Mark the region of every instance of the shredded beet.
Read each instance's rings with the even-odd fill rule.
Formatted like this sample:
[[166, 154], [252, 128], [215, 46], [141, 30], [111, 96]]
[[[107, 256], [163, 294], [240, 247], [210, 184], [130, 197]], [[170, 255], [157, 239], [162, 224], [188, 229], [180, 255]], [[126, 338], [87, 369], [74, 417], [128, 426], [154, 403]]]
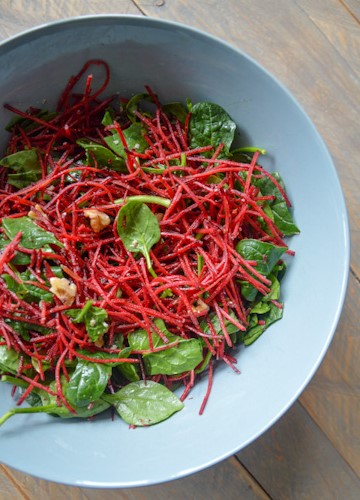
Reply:
[[[145, 127], [146, 149], [130, 148], [124, 132], [131, 124], [120, 111], [111, 125], [102, 125], [103, 114], [114, 101], [114, 95], [100, 100], [108, 84], [110, 72], [106, 63], [97, 60], [88, 62], [77, 75], [71, 78], [59, 100], [55, 116], [45, 121], [34, 107], [25, 112], [7, 104], [5, 108], [34, 126], [24, 127], [24, 120], [12, 126], [7, 154], [34, 148], [41, 164], [41, 177], [19, 190], [8, 182], [8, 168], [1, 168], [0, 220], [29, 216], [39, 227], [52, 234], [60, 244], [52, 243], [47, 249], [23, 247], [21, 232], [0, 252], [0, 271], [19, 281], [18, 272], [30, 269], [32, 286], [53, 294], [51, 301], [30, 301], [11, 290], [4, 279], [0, 277], [0, 344], [38, 362], [38, 374], [30, 380], [24, 363], [15, 376], [29, 384], [20, 401], [24, 401], [34, 387], [43, 387], [70, 411], [75, 412], [63, 394], [61, 378], [68, 380], [71, 362], [79, 359], [101, 364], [125, 363], [139, 365], [143, 379], [163, 382], [168, 388], [181, 381], [185, 385], [183, 400], [190, 391], [202, 364], [208, 367], [208, 387], [200, 412], [204, 411], [212, 386], [216, 360], [221, 360], [237, 372], [236, 359], [229, 352], [235, 342], [228, 325], [242, 333], [249, 328], [249, 304], [240, 291], [240, 284], [246, 282], [263, 296], [271, 291], [272, 280], [257, 269], [257, 261], [244, 258], [236, 248], [239, 241], [251, 238], [287, 249], [284, 236], [266, 209], [266, 202], [275, 197], [263, 194], [252, 180], [266, 178], [281, 192], [288, 206], [290, 202], [278, 180], [258, 164], [260, 152], [256, 151], [246, 162], [223, 156], [224, 144], [192, 147], [189, 132], [190, 111], [184, 122], [167, 114], [151, 89], [147, 88], [156, 110], [152, 113], [135, 110], [136, 121]], [[143, 196], [159, 224], [162, 238], [150, 249], [151, 271], [144, 256], [129, 250], [119, 236], [117, 225], [120, 208], [134, 197]], [[176, 347], [179, 342], [168, 338], [156, 323], [159, 319], [164, 321], [168, 332], [182, 339], [202, 339], [203, 360], [195, 369], [173, 376], [146, 374], [142, 356]], [[96, 342], [91, 340], [84, 323], [72, 321], [67, 313], [69, 309], [82, 309], [90, 301], [93, 306], [107, 311], [109, 330]], [[105, 139], [115, 132], [126, 153], [123, 170], [115, 169], [111, 163], [101, 165], [95, 154], [82, 148], [77, 141], [90, 141], [106, 148]], [[55, 279], [53, 267], [58, 267], [76, 292], [71, 303], [65, 301], [50, 288]], [[149, 348], [133, 351], [125, 358], [121, 353], [130, 334], [140, 328], [148, 333]], [[93, 92], [91, 70], [93, 65], [104, 69], [104, 83]], [[11, 262], [19, 251], [30, 258], [26, 267]], [[28, 324], [28, 336], [24, 337], [13, 327], [15, 321]], [[50, 389], [45, 383], [45, 372], [54, 374], [55, 386]], [[84, 93], [77, 93], [74, 88], [84, 76], [86, 80]], [[123, 335], [124, 345], [119, 348], [114, 341], [117, 334]], [[160, 347], [153, 344], [154, 331], [162, 340]], [[276, 298], [271, 302], [281, 309], [282, 305]], [[214, 328], [214, 316], [220, 328]]]

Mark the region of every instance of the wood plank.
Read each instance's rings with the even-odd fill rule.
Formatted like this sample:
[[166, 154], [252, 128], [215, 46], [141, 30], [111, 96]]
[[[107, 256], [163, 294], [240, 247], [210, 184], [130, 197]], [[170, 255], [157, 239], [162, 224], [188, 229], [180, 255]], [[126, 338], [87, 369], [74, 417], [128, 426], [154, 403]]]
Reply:
[[[225, 490], [227, 500], [235, 500], [240, 498], [244, 500], [264, 500], [269, 498], [236, 459], [233, 457], [221, 463], [197, 474], [175, 481], [155, 486], [120, 490], [118, 489], [101, 490], [101, 500], [169, 500], [179, 500], [196, 498], [196, 500], [223, 500]], [[97, 500], [100, 495], [98, 489], [87, 489], [64, 486], [30, 477], [9, 469], [9, 472], [18, 483], [28, 494], [30, 500], [42, 500], [59, 498], [65, 498], [69, 500]]]
[[342, 5], [349, 11], [354, 18], [358, 22], [360, 23], [360, 4], [358, 0], [339, 0]]
[[[134, 0], [145, 14], [165, 19], [175, 19], [203, 30], [220, 37], [248, 53], [284, 83], [303, 106], [323, 137], [335, 161], [346, 197], [352, 233], [352, 246], [360, 249], [360, 180], [358, 174], [357, 157], [359, 130], [360, 102], [358, 98], [360, 91], [360, 83], [356, 72], [349, 63], [350, 55], [345, 57], [346, 49], [342, 53], [336, 44], [340, 42], [333, 35], [331, 44], [321, 29], [310, 20], [306, 12], [295, 3], [287, 0], [279, 0], [275, 10], [273, 0], [241, 0], [241, 2], [207, 0], [196, 2], [196, 10], [190, 0], [173, 0], [156, 7], [156, 1], [142, 0]], [[339, 1], [339, 17], [351, 25], [352, 14]], [[360, 252], [354, 252], [352, 256], [352, 264], [355, 274], [360, 277]], [[326, 9], [327, 0], [322, 0], [314, 3], [317, 9]]]
[[30, 498], [21, 490], [21, 486], [17, 484], [16, 480], [12, 479], [8, 471], [4, 466], [0, 464], [0, 498], [3, 500], [27, 500]]
[[354, 276], [350, 275], [347, 299], [345, 303], [343, 313], [335, 336], [328, 352], [316, 375], [300, 399], [301, 403], [344, 458], [352, 467], [359, 476], [360, 474], [360, 337], [358, 318], [358, 313], [360, 293], [360, 283]]
[[359, 23], [356, 18], [349, 14], [348, 10], [344, 8], [339, 8], [339, 0], [327, 0], [327, 2], [315, 2], [311, 0], [297, 0], [297, 4], [306, 14], [316, 27], [317, 26], [334, 48], [349, 65], [359, 78], [360, 74], [360, 34]]
[[299, 403], [295, 403], [288, 413], [272, 428], [255, 442], [237, 455], [240, 461], [257, 479], [271, 496], [277, 500], [300, 499], [308, 499], [325, 500], [345, 498], [349, 500], [357, 500], [360, 496], [360, 480], [342, 458]]
[[4, 39], [26, 29], [45, 23], [64, 18], [83, 15], [107, 13], [120, 14], [130, 14], [139, 15], [142, 13], [131, 0], [108, 0], [104, 2], [101, 0], [91, 0], [86, 2], [82, 0], [58, 0], [57, 2], [44, 0], [19, 0], [15, 2], [11, 0], [1, 0], [1, 6], [0, 29], [0, 40]]

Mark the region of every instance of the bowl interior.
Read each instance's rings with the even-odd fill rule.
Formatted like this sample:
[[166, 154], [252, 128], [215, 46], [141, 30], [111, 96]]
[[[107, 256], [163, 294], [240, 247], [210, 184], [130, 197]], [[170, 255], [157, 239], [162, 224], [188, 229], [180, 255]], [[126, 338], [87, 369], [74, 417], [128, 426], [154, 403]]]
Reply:
[[[330, 342], [339, 317], [345, 292], [349, 260], [348, 226], [343, 196], [332, 161], [321, 139], [306, 115], [289, 93], [270, 75], [252, 60], [226, 44], [205, 34], [178, 24], [137, 17], [115, 16], [98, 16], [56, 23], [11, 39], [0, 46], [0, 99], [23, 109], [31, 105], [52, 109], [69, 76], [76, 73], [87, 59], [105, 59], [111, 68], [111, 81], [107, 94], [117, 92], [128, 97], [150, 85], [163, 102], [189, 98], [193, 101], [206, 100], [218, 103], [226, 109], [239, 126], [238, 144], [265, 147], [269, 153], [262, 163], [268, 169], [281, 171], [294, 207], [294, 217], [302, 232], [288, 242], [297, 257], [289, 259], [288, 273], [283, 282], [284, 319], [270, 328], [253, 346], [237, 352], [240, 376], [224, 365], [216, 371], [212, 393], [204, 414], [200, 418], [198, 411], [206, 389], [206, 378], [197, 385], [186, 402], [186, 408], [167, 421], [153, 427], [130, 430], [119, 418], [112, 422], [107, 414], [92, 421], [63, 421], [44, 416], [17, 416], [0, 429], [0, 461], [28, 473], [47, 479], [80, 486], [120, 487], [158, 483], [197, 471], [234, 453], [249, 443], [276, 421], [296, 398], [314, 373]], [[13, 406], [8, 387], [0, 386], [0, 414]], [[0, 109], [0, 130], [7, 123], [10, 114]], [[5, 132], [0, 135], [0, 151], [4, 149], [8, 137]]]

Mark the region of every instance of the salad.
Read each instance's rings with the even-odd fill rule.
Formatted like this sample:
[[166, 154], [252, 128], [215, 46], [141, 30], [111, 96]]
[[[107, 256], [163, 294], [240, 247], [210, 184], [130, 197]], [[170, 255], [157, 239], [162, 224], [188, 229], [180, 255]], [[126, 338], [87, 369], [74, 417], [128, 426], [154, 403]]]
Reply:
[[[68, 82], [54, 111], [32, 107], [24, 111], [5, 103], [13, 116], [7, 127], [9, 139], [5, 156], [0, 161], [0, 374], [2, 382], [12, 384], [16, 405], [0, 418], [0, 425], [18, 413], [46, 413], [61, 417], [92, 417], [112, 407], [131, 427], [158, 423], [183, 408], [185, 399], [198, 379], [207, 376], [208, 384], [199, 412], [203, 413], [211, 391], [213, 376], [219, 363], [225, 363], [238, 373], [235, 346], [252, 344], [273, 323], [284, 315], [279, 286], [285, 272], [284, 254], [294, 255], [283, 239], [298, 232], [280, 174], [267, 172], [258, 162], [265, 151], [255, 147], [233, 148], [237, 126], [225, 110], [211, 102], [161, 103], [152, 88], [126, 99], [111, 95], [103, 97], [111, 75], [106, 62], [92, 59]], [[91, 69], [95, 65], [104, 72], [104, 81], [96, 89]]]

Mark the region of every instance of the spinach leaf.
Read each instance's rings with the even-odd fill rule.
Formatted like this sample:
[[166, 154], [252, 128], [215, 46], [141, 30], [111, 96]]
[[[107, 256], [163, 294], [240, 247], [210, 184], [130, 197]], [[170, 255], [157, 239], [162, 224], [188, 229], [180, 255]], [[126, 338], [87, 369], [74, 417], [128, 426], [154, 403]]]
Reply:
[[119, 390], [116, 394], [110, 395], [103, 395], [102, 399], [114, 406], [122, 419], [129, 424], [139, 426], [145, 426], [155, 424], [166, 419], [176, 412], [182, 409], [184, 405], [172, 392], [162, 385], [151, 381], [137, 381], [129, 384]]
[[190, 339], [188, 340], [182, 339], [179, 344], [171, 348], [153, 353], [145, 354], [143, 356], [146, 372], [150, 375], [162, 374], [169, 375], [174, 375], [183, 373], [194, 369], [201, 363], [203, 358], [202, 349], [202, 342], [198, 339]]
[[66, 384], [65, 396], [71, 405], [78, 407], [86, 407], [91, 403], [100, 398], [106, 387], [112, 372], [112, 367], [105, 364], [95, 363], [79, 359], [76, 366], [75, 370], [71, 376], [67, 386]]
[[[143, 354], [143, 359], [146, 371], [150, 375], [162, 374], [169, 375], [179, 374], [194, 369], [202, 360], [202, 345], [200, 339], [186, 339], [175, 335], [168, 331], [163, 320], [157, 318], [154, 322], [158, 328], [162, 331], [170, 343], [178, 341], [177, 345], [161, 351]], [[150, 346], [148, 333], [144, 330], [138, 330], [128, 334], [128, 340], [130, 348], [134, 350], [149, 350]], [[153, 345], [155, 348], [166, 344], [154, 330], [152, 334]]]
[[[88, 406], [77, 407], [74, 404], [73, 409], [77, 412], [74, 414], [67, 409], [64, 405], [58, 406], [57, 398], [44, 390], [35, 387], [32, 389], [31, 396], [26, 400], [33, 406], [29, 407], [17, 407], [10, 410], [0, 418], [0, 426], [11, 417], [18, 414], [39, 413], [44, 413], [63, 418], [72, 418], [77, 417], [84, 418], [88, 418], [98, 414], [104, 411], [110, 407], [110, 404], [101, 399], [94, 401]], [[22, 384], [23, 381], [17, 380], [12, 376], [12, 381], [10, 377], [3, 378], [1, 380], [25, 387]], [[62, 375], [61, 379], [61, 383], [64, 393], [66, 393], [67, 383], [66, 379]], [[49, 384], [49, 388], [54, 392], [56, 392], [56, 382], [54, 381]]]
[[102, 120], [102, 125], [105, 127], [112, 125], [115, 119], [115, 113], [114, 109], [110, 107], [105, 112], [104, 116]]
[[131, 382], [140, 380], [139, 368], [135, 364], [127, 363], [122, 363], [118, 365], [117, 364], [117, 369], [125, 379]]
[[[146, 133], [146, 130], [142, 123], [135, 122], [127, 128], [123, 130], [123, 134], [128, 148], [130, 150], [134, 150], [138, 152], [144, 152], [148, 148], [148, 144], [144, 137]], [[123, 144], [116, 130], [113, 130], [112, 136], [106, 136], [104, 139], [109, 148], [113, 150], [117, 155], [125, 160], [126, 154]]]
[[274, 217], [274, 221], [276, 225], [283, 234], [284, 236], [288, 236], [301, 233], [299, 229], [294, 222], [291, 214], [289, 210], [285, 201], [281, 201], [271, 205], [271, 207]]
[[[215, 150], [223, 142], [224, 148], [219, 157], [223, 157], [227, 155], [229, 151], [235, 135], [236, 125], [230, 117], [222, 107], [216, 104], [208, 102], [202, 102], [195, 104], [192, 108], [189, 126], [190, 146], [193, 148], [204, 146], [213, 145]], [[210, 151], [209, 155], [213, 154]]]
[[245, 345], [249, 345], [259, 338], [260, 335], [273, 323], [277, 321], [282, 318], [283, 314], [283, 308], [280, 308], [273, 304], [274, 303], [268, 302], [269, 310], [265, 314], [257, 315], [253, 315], [265, 322], [265, 324], [256, 324], [250, 327], [245, 333], [242, 337], [242, 341]]
[[[12, 264], [17, 265], [26, 265], [30, 264], [31, 258], [31, 256], [22, 252], [18, 251], [16, 251], [15, 255], [11, 261]], [[11, 240], [7, 238], [2, 234], [0, 234], [0, 250], [4, 249], [11, 241]], [[44, 245], [42, 248], [42, 251], [51, 253], [53, 252], [52, 248], [48, 245]], [[44, 258], [46, 258], [45, 255]]]
[[243, 239], [236, 245], [236, 250], [244, 259], [257, 262], [256, 270], [265, 276], [268, 276], [281, 257], [287, 249], [287, 247], [281, 247], [265, 242], [253, 239]]
[[152, 97], [147, 93], [138, 93], [140, 94], [135, 94], [127, 103], [125, 110], [128, 117], [132, 122], [136, 122], [137, 118], [135, 114], [135, 113], [139, 108], [140, 103], [143, 101], [151, 102], [152, 104], [153, 100]]
[[17, 372], [19, 367], [20, 357], [19, 353], [12, 349], [9, 350], [6, 345], [0, 345], [0, 371], [7, 372], [14, 374], [18, 373]]
[[[251, 239], [243, 239], [236, 245], [236, 250], [244, 259], [258, 262], [255, 269], [266, 277], [268, 277], [278, 261], [287, 249], [287, 247], [281, 247], [262, 241]], [[257, 291], [250, 283], [246, 282], [241, 282], [241, 292], [243, 297], [250, 302], [256, 299]]]
[[85, 323], [86, 330], [91, 341], [95, 342], [101, 337], [108, 331], [109, 326], [107, 322], [108, 318], [108, 315], [105, 309], [98, 307], [92, 305], [92, 301], [88, 300], [82, 309], [69, 309], [64, 313], [71, 318], [74, 323]]
[[[222, 330], [219, 319], [216, 313], [211, 312], [208, 317], [217, 335], [222, 335]], [[232, 322], [225, 318], [224, 319], [224, 324], [228, 333], [231, 335], [239, 331], [238, 327], [233, 324]], [[205, 334], [211, 334], [210, 328], [204, 320], [200, 325]], [[232, 309], [229, 313], [231, 317], [238, 321], [238, 319]]]
[[22, 217], [14, 218], [2, 218], [2, 225], [8, 238], [12, 240], [19, 232], [22, 232], [21, 245], [23, 247], [31, 249], [40, 248], [47, 244], [54, 244], [60, 247], [65, 246], [59, 241], [58, 241], [54, 234], [43, 229], [34, 222], [27, 215]]
[[[128, 358], [131, 353], [131, 347], [124, 347], [120, 352], [115, 354], [107, 352], [99, 351], [91, 352], [84, 349], [76, 351], [81, 355], [88, 357], [86, 358], [101, 359], [108, 360], [116, 358]], [[119, 366], [123, 362], [107, 362], [106, 365], [112, 367]]]
[[161, 236], [160, 228], [158, 220], [147, 205], [134, 200], [126, 203], [119, 211], [117, 222], [117, 232], [127, 250], [133, 253], [141, 252], [146, 260], [147, 266], [150, 272], [153, 273], [151, 260], [149, 252], [153, 245], [159, 241]]
[[29, 283], [24, 283], [27, 281], [37, 283], [37, 281], [31, 279], [32, 276], [30, 271], [26, 270], [25, 272], [20, 273], [16, 273], [21, 281], [21, 283], [16, 282], [13, 277], [7, 274], [2, 274], [1, 277], [5, 281], [7, 288], [13, 292], [19, 297], [28, 302], [40, 302], [40, 300], [50, 303], [53, 301], [53, 294], [49, 291], [43, 289]]
[[[128, 343], [132, 350], [150, 350], [149, 336], [146, 330], [141, 329], [130, 333], [128, 336]], [[180, 337], [175, 335], [168, 331], [165, 324], [163, 320], [159, 318], [154, 319], [154, 323], [159, 330], [165, 335], [169, 342], [173, 342], [177, 340], [185, 340]], [[161, 338], [156, 331], [153, 330], [152, 335], [153, 346], [157, 347], [165, 344]]]
[[[274, 196], [274, 200], [268, 202], [273, 216], [271, 217], [274, 221], [276, 225], [285, 236], [288, 236], [301, 233], [299, 229], [294, 222], [293, 218], [284, 198], [275, 184], [266, 176], [256, 180], [255, 184], [264, 196]], [[275, 172], [272, 175], [278, 182], [280, 186], [284, 188], [284, 183], [279, 173]]]
[[13, 172], [8, 174], [8, 183], [20, 189], [29, 185], [39, 180], [42, 174], [41, 167], [36, 149], [29, 149], [20, 151], [4, 157], [0, 162], [0, 166], [8, 168]]
[[24, 340], [30, 340], [30, 332], [32, 331], [40, 333], [44, 335], [50, 334], [51, 330], [43, 326], [35, 324], [25, 321], [18, 321], [12, 320], [5, 318], [4, 321], [17, 333], [21, 335]]
[[185, 108], [182, 103], [178, 102], [172, 102], [166, 104], [162, 106], [162, 110], [169, 116], [173, 116], [179, 120], [180, 122], [184, 124], [186, 120], [188, 112]]
[[118, 171], [127, 172], [127, 169], [125, 164], [125, 160], [117, 155], [110, 149], [100, 144], [90, 141], [87, 139], [77, 139], [77, 144], [84, 148], [86, 153], [86, 156], [88, 164], [93, 166], [95, 163], [94, 158], [100, 168], [101, 166], [111, 168]]
[[[19, 126], [26, 132], [28, 132], [39, 126], [39, 124], [33, 120], [16, 115], [9, 121], [5, 128], [5, 130], [10, 132], [15, 126]], [[40, 110], [36, 113], [31, 115], [35, 117], [40, 118], [44, 121], [48, 122], [57, 116], [56, 112], [51, 111], [45, 110]]]

